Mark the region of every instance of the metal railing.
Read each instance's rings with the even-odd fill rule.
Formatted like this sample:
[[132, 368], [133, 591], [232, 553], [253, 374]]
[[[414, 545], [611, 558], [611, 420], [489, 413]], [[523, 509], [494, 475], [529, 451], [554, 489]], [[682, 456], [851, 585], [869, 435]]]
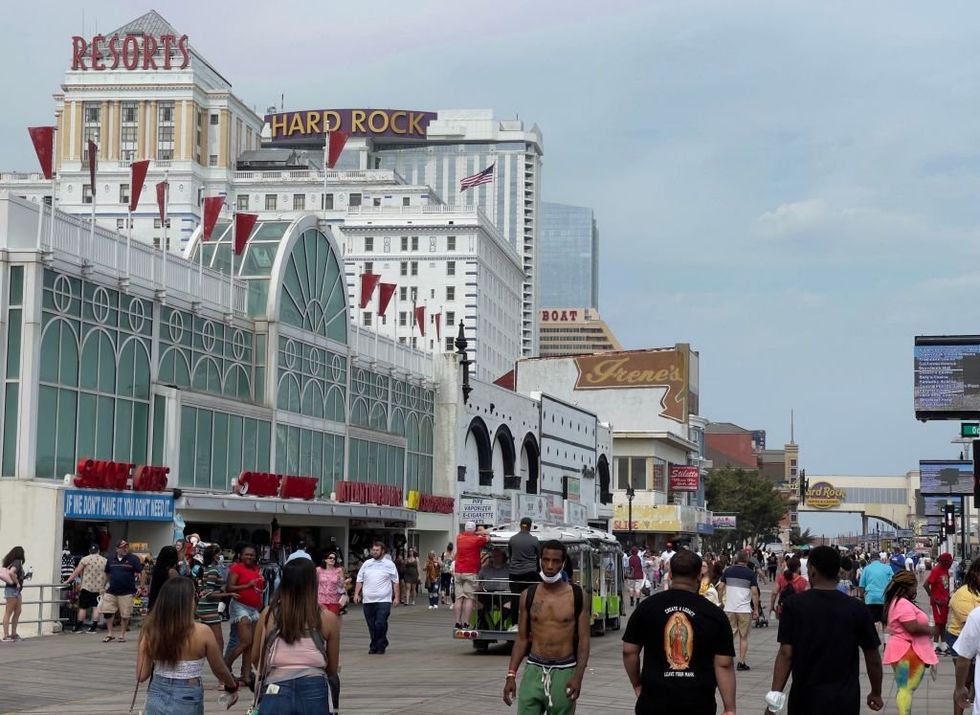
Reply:
[[[36, 624], [36, 636], [43, 636], [43, 624], [48, 623], [61, 623], [66, 620], [60, 617], [61, 606], [71, 602], [65, 597], [67, 588], [61, 584], [48, 584], [25, 581], [21, 594], [23, 611], [21, 616], [35, 614], [35, 618], [20, 618], [17, 625], [30, 624]], [[24, 599], [25, 592], [30, 590], [38, 590], [37, 598], [33, 600]], [[28, 605], [34, 608], [27, 609]]]

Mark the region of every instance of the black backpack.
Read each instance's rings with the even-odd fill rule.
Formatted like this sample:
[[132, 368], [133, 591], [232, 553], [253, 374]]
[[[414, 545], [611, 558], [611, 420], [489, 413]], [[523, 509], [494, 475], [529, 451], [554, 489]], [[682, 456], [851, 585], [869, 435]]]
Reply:
[[793, 582], [788, 582], [780, 592], [777, 598], [776, 607], [777, 613], [781, 611], [782, 608], [789, 598], [790, 598], [797, 593], [793, 586], [795, 578]]
[[[574, 612], [575, 632], [573, 646], [576, 656], [578, 651], [578, 621], [584, 606], [584, 594], [583, 590], [579, 585], [572, 583], [574, 606]], [[530, 614], [538, 583], [528, 585], [526, 600], [525, 602], [528, 620], [528, 633], [530, 633]]]

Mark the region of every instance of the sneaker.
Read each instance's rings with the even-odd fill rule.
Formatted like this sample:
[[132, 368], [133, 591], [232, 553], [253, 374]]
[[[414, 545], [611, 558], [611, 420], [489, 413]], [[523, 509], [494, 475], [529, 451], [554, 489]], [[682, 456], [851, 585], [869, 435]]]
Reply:
[[737, 671], [748, 671], [752, 669], [744, 662], [738, 662], [736, 668]]
[[85, 632], [90, 634], [98, 632], [97, 631], [97, 626], [94, 622]]
[[8, 636], [1, 639], [0, 638], [0, 642], [7, 643], [11, 643], [16, 642], [17, 639]]
[[80, 623], [76, 623], [71, 630], [72, 633], [79, 633], [82, 629], [82, 624]]

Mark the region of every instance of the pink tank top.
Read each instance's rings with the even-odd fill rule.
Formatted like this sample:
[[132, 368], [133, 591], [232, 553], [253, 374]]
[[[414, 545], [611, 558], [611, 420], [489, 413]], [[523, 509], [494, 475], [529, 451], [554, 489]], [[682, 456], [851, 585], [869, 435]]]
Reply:
[[282, 669], [325, 669], [326, 663], [323, 654], [318, 650], [312, 637], [304, 637], [291, 644], [287, 643], [281, 638], [277, 640], [272, 649], [268, 664], [271, 672]]

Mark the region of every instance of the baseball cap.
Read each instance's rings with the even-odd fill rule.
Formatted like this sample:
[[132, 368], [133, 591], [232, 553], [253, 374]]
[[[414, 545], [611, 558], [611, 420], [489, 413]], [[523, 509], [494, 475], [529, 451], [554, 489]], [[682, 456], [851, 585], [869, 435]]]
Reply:
[[116, 548], [121, 548], [125, 547], [128, 548], [128, 542], [125, 540], [121, 540], [116, 544]]
[[464, 528], [466, 532], [474, 532], [476, 529], [476, 525], [474, 521], [466, 521]]

